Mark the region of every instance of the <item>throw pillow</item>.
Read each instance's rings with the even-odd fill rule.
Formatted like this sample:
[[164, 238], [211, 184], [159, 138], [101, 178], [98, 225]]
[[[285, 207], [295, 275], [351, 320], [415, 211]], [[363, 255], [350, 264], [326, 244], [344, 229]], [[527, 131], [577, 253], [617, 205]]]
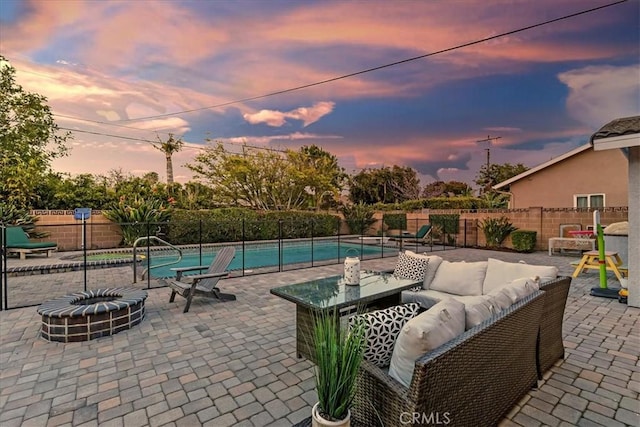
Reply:
[[444, 344], [464, 332], [465, 328], [465, 317], [464, 304], [452, 299], [447, 299], [437, 304], [428, 310], [408, 321], [404, 326], [399, 334], [394, 347], [389, 371], [389, 375], [394, 378], [406, 387], [410, 386], [416, 360], [427, 352]]
[[487, 266], [487, 261], [473, 262], [456, 262], [442, 261], [430, 286], [430, 289], [457, 295], [482, 295], [482, 288]]
[[423, 281], [426, 273], [429, 261], [425, 258], [421, 257], [412, 256], [405, 253], [399, 253], [397, 263], [393, 275], [399, 278], [413, 280], [417, 282]]
[[356, 321], [364, 321], [366, 326], [366, 342], [365, 346], [364, 359], [380, 367], [385, 367], [389, 365], [392, 355], [394, 343], [402, 327], [412, 318], [416, 316], [421, 306], [416, 303], [409, 303], [371, 312], [353, 316], [348, 321], [350, 329]]
[[554, 266], [531, 265], [520, 263], [510, 263], [495, 259], [489, 258], [486, 273], [483, 284], [483, 293], [488, 294], [493, 290], [501, 287], [519, 278], [528, 277], [539, 276], [543, 282], [555, 279], [558, 272], [558, 268]]
[[426, 273], [424, 279], [422, 288], [426, 290], [429, 289], [432, 282], [439, 267], [443, 260], [443, 258], [434, 254], [429, 256], [421, 254], [417, 254], [411, 251], [405, 251], [406, 254], [427, 259], [428, 261], [428, 265]]

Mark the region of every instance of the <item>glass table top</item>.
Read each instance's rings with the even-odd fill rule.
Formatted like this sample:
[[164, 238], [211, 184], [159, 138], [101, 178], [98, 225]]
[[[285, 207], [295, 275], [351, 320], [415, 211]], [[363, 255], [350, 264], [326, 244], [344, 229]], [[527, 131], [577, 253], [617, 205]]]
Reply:
[[304, 306], [315, 309], [334, 307], [339, 308], [360, 303], [364, 303], [395, 294], [412, 287], [421, 285], [422, 281], [398, 278], [389, 273], [365, 272], [361, 274], [360, 284], [356, 286], [345, 284], [342, 276], [338, 275], [270, 289], [272, 294]]

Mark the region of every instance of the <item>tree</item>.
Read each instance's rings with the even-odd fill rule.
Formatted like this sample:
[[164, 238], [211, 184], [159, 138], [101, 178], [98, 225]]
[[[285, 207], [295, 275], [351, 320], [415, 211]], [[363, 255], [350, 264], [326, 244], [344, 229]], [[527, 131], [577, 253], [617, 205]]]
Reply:
[[172, 155], [177, 152], [181, 150], [184, 144], [181, 138], [175, 139], [173, 134], [170, 133], [167, 141], [162, 141], [158, 136], [158, 143], [152, 144], [154, 147], [165, 154], [166, 162], [167, 182], [168, 186], [174, 183], [172, 160]]
[[418, 199], [420, 192], [419, 182], [416, 171], [409, 167], [402, 167], [395, 165], [392, 168], [386, 167], [378, 169], [364, 169], [350, 179], [350, 199], [354, 204], [361, 203], [370, 204], [379, 203], [400, 203], [407, 200]]
[[483, 192], [490, 191], [491, 187], [499, 183], [509, 179], [526, 171], [530, 169], [529, 168], [520, 163], [515, 165], [508, 163], [502, 164], [491, 164], [488, 168], [486, 164], [482, 166], [474, 182], [479, 186]]
[[36, 190], [45, 176], [51, 169], [51, 163], [53, 159], [67, 154], [66, 140], [71, 137], [69, 133], [61, 134], [44, 96], [26, 91], [15, 82], [16, 69], [0, 54], [0, 199], [22, 208], [30, 208], [37, 197]]
[[470, 186], [464, 182], [454, 181], [442, 182], [444, 181], [436, 181], [426, 185], [423, 189], [422, 194], [423, 198], [445, 197], [456, 196], [472, 196], [472, 190]]
[[302, 146], [299, 151], [287, 150], [287, 157], [296, 172], [299, 172], [299, 179], [303, 180], [309, 193], [313, 200], [313, 204], [317, 210], [319, 210], [324, 196], [329, 194], [336, 198], [343, 185], [346, 178], [343, 168], [339, 167], [337, 157], [317, 146]]
[[241, 153], [231, 153], [226, 151], [222, 143], [218, 143], [216, 147], [209, 148], [197, 155], [194, 163], [185, 165], [196, 173], [196, 177], [205, 179], [210, 184], [221, 201], [231, 205], [241, 205], [263, 210], [284, 209], [298, 209], [312, 205], [328, 191], [338, 193], [341, 188], [339, 183], [341, 171], [334, 156], [316, 147], [303, 147], [298, 151], [288, 150], [284, 153], [254, 149], [244, 146]]

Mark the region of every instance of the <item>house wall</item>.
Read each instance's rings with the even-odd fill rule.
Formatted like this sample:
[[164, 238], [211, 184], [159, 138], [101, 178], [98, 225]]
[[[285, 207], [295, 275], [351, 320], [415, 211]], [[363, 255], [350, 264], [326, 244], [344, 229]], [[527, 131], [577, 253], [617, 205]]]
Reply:
[[601, 193], [605, 194], [605, 207], [613, 207], [628, 206], [628, 160], [621, 150], [612, 150], [596, 151], [589, 149], [543, 169], [511, 184], [510, 190], [513, 195], [512, 199], [511, 208], [527, 208], [533, 206], [542, 206], [546, 208], [570, 208], [574, 206], [573, 196], [577, 194], [588, 194]]
[[[635, 213], [629, 220], [629, 236], [628, 240], [629, 248], [629, 272], [628, 287], [629, 291], [628, 302], [628, 306], [640, 307], [640, 214], [640, 181], [640, 146], [629, 147], [629, 173], [628, 177], [629, 183], [629, 211]], [[605, 150], [609, 152], [614, 150]]]

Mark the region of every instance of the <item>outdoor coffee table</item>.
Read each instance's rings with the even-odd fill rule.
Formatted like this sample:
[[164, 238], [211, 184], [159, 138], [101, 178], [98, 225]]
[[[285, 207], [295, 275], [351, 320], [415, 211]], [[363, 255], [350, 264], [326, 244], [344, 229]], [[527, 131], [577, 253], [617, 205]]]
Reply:
[[346, 316], [354, 312], [356, 308], [367, 310], [386, 308], [400, 303], [401, 291], [422, 285], [422, 281], [418, 281], [398, 278], [389, 273], [375, 272], [367, 272], [362, 274], [359, 286], [346, 285], [342, 276], [334, 276], [275, 288], [270, 290], [271, 293], [296, 304], [296, 348], [298, 356], [313, 360], [312, 325], [312, 316], [314, 312], [337, 309], [342, 315]]

